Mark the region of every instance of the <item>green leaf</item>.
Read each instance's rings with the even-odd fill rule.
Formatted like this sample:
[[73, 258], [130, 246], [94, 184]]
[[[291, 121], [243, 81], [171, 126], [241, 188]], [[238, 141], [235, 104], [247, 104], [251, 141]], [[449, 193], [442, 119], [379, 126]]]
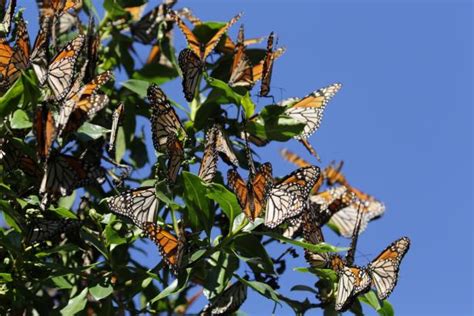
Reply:
[[208, 261], [211, 267], [206, 277], [206, 280], [204, 284], [205, 294], [208, 299], [212, 299], [213, 298], [224, 291], [232, 277], [234, 272], [238, 269], [239, 265], [238, 259], [234, 256], [221, 251], [217, 251], [219, 252], [214, 252]]
[[393, 307], [387, 300], [383, 300], [382, 303], [382, 308], [376, 311], [382, 316], [394, 316], [394, 311]]
[[142, 68], [131, 76], [134, 79], [146, 81], [155, 83], [161, 85], [175, 78], [179, 75], [176, 69], [168, 67], [158, 64], [147, 64]]
[[[286, 115], [282, 114], [277, 116], [275, 115], [260, 116], [255, 120], [250, 121], [247, 126], [247, 129], [251, 134], [263, 139], [273, 140], [280, 141], [286, 141], [290, 139], [294, 136], [299, 135], [303, 131], [305, 124], [290, 117]], [[279, 106], [273, 106], [276, 107], [273, 111], [277, 111], [283, 107]]]
[[90, 122], [84, 122], [78, 130], [78, 133], [80, 133], [84, 134], [93, 139], [97, 139], [105, 135], [108, 131], [109, 130], [99, 125], [88, 123]]
[[[74, 203], [76, 196], [76, 191], [72, 191], [74, 192], [70, 195], [65, 197], [61, 197], [58, 202], [58, 205], [61, 207], [59, 208], [70, 210], [72, 207]], [[74, 217], [71, 217], [72, 218], [76, 218], [75, 214], [71, 212]], [[62, 216], [65, 217], [69, 217], [71, 216]], [[68, 215], [70, 215], [69, 212]]]
[[97, 284], [96, 286], [89, 288], [90, 294], [98, 301], [108, 296], [113, 293], [113, 288], [110, 284], [106, 284], [102, 285], [101, 284]]
[[142, 98], [146, 97], [147, 93], [147, 90], [150, 84], [148, 81], [141, 80], [135, 79], [130, 79], [122, 83], [122, 86], [137, 94]]
[[59, 277], [54, 277], [51, 279], [58, 289], [72, 289], [73, 287], [73, 285], [63, 276], [57, 276]]
[[367, 304], [372, 307], [377, 311], [382, 308], [381, 307], [381, 306], [378, 299], [376, 295], [373, 291], [369, 291], [359, 298], [360, 301]]
[[[65, 208], [61, 206], [57, 208], [50, 208], [50, 210], [51, 210], [60, 216], [60, 217], [65, 218], [77, 219], [77, 217], [75, 213], [70, 210], [70, 208]], [[75, 194], [70, 195], [75, 197]], [[72, 201], [74, 202], [74, 198]]]
[[23, 129], [30, 128], [32, 127], [32, 123], [29, 118], [26, 112], [20, 109], [17, 109], [13, 114], [12, 118], [10, 122], [12, 128], [15, 129]]
[[124, 237], [120, 234], [120, 229], [123, 228], [119, 225], [124, 225], [120, 222], [116, 221], [112, 221], [107, 224], [107, 225], [104, 231], [104, 235], [106, 240], [106, 243], [108, 246], [113, 244], [114, 245], [118, 245], [123, 244], [128, 242], [128, 239]]
[[232, 226], [234, 219], [241, 211], [240, 205], [239, 205], [235, 195], [226, 188], [222, 184], [212, 183], [207, 186], [207, 192], [206, 196], [211, 199], [218, 203], [222, 210], [229, 220], [229, 222]]
[[2, 280], [4, 282], [11, 282], [13, 281], [12, 277], [10, 273], [0, 273], [0, 280]]
[[105, 0], [103, 4], [103, 6], [107, 13], [107, 16], [112, 20], [113, 20], [119, 17], [126, 15], [127, 13], [117, 2], [116, 0]]
[[231, 104], [241, 105], [242, 96], [236, 92], [225, 82], [218, 79], [206, 76], [206, 81], [210, 86], [215, 88], [218, 93], [213, 93], [215, 94], [210, 93], [208, 98], [205, 102], [216, 102], [220, 104], [226, 104], [233, 103]]
[[80, 294], [73, 298], [69, 299], [69, 300], [66, 306], [60, 311], [62, 315], [73, 315], [81, 311], [85, 308], [87, 302], [87, 298], [86, 300], [88, 289], [86, 288], [82, 290]]
[[164, 289], [148, 303], [152, 304], [167, 297], [172, 294], [177, 294], [179, 293], [186, 288], [189, 280], [190, 274], [188, 270], [191, 270], [189, 269], [184, 273], [180, 273], [177, 279], [174, 280], [169, 286]]
[[256, 105], [253, 102], [250, 96], [250, 94], [248, 91], [241, 99], [241, 103], [244, 109], [246, 118], [248, 119], [254, 114]]
[[23, 94], [23, 85], [21, 80], [17, 80], [14, 84], [4, 95], [0, 97], [0, 116], [3, 117], [7, 115], [13, 111], [18, 108], [19, 101]]
[[115, 161], [119, 163], [122, 159], [124, 155], [127, 148], [126, 147], [126, 142], [125, 135], [123, 127], [119, 127], [116, 138], [115, 147]]
[[264, 296], [278, 303], [279, 302], [278, 293], [274, 290], [268, 285], [264, 283], [256, 281], [250, 281], [240, 278], [238, 279], [245, 284], [246, 284], [259, 293]]
[[184, 187], [184, 194], [183, 198], [186, 204], [187, 210], [185, 214], [190, 222], [194, 227], [197, 232], [203, 229], [209, 234], [213, 223], [214, 215], [211, 211], [210, 202], [206, 195], [206, 188], [201, 179], [197, 176], [189, 172], [183, 171]]
[[242, 234], [235, 237], [231, 245], [231, 249], [235, 252], [237, 256], [247, 262], [252, 268], [256, 268], [262, 272], [269, 274], [274, 274], [273, 263], [259, 239], [254, 236], [250, 234]]

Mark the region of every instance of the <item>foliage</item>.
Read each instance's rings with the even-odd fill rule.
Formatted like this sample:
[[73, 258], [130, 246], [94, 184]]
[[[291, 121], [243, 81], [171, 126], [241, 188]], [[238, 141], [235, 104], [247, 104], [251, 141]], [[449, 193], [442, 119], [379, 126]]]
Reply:
[[[267, 251], [266, 245], [278, 240], [298, 248], [324, 252], [341, 250], [328, 245], [313, 245], [283, 238], [280, 231], [270, 231], [261, 225], [261, 220], [251, 223], [244, 217], [234, 193], [227, 188], [220, 173], [211, 184], [204, 183], [194, 173], [201, 159], [203, 131], [215, 122], [225, 124], [242, 166], [246, 165], [239, 112], [243, 111], [248, 119], [254, 114], [255, 106], [248, 92], [227, 86], [228, 75], [223, 70], [229, 63], [229, 56], [224, 54], [206, 66], [211, 75], [205, 76], [200, 95], [188, 105], [174, 105], [189, 117], [184, 124], [187, 135], [184, 169], [175, 185], [170, 186], [156, 177], [167, 168], [159, 154], [156, 163], [148, 157], [155, 157], [155, 151], [144, 130], [150, 117], [149, 105], [144, 98], [150, 83], [162, 84], [171, 80], [180, 80], [173, 46], [165, 35], [168, 22], [161, 22], [153, 44], [161, 49], [163, 62], [142, 63], [137, 55], [152, 46], [141, 47], [130, 28], [136, 23], [128, 8], [140, 5], [145, 1], [120, 1], [104, 0], [105, 15], [99, 23], [100, 45], [97, 73], [112, 69], [116, 75], [115, 81], [107, 83], [101, 90], [110, 98], [109, 105], [74, 133], [57, 141], [54, 150], [78, 157], [88, 148], [99, 148], [107, 142], [114, 110], [120, 102], [125, 105], [125, 114], [119, 129], [114, 152], [100, 151], [102, 167], [107, 171], [105, 184], [91, 183], [56, 201], [41, 211], [40, 177], [26, 170], [18, 155], [14, 165], [7, 165], [4, 158], [0, 180], [0, 208], [6, 223], [0, 230], [0, 313], [31, 314], [35, 311], [41, 314], [89, 314], [144, 313], [184, 313], [193, 301], [190, 296], [201, 288], [208, 299], [216, 297], [237, 279], [243, 282], [254, 293], [281, 304], [288, 304], [297, 314], [318, 307], [330, 310], [333, 306], [283, 296], [278, 291], [279, 274], [299, 272], [286, 271], [283, 263], [288, 256], [277, 259]], [[103, 199], [129, 187], [133, 188], [155, 184], [160, 204], [160, 221], [176, 228], [176, 218], [183, 218], [190, 237], [187, 244], [186, 265], [175, 278], [163, 260], [150, 269], [136, 259], [131, 251], [157, 258], [158, 252], [144, 254], [137, 241], [145, 235], [126, 218], [110, 212]], [[36, 109], [47, 96], [31, 69], [26, 69], [21, 76], [0, 98], [1, 136], [13, 142], [21, 154], [34, 159], [35, 170], [41, 174], [43, 167], [35, 152], [37, 137], [34, 133]], [[275, 114], [271, 104], [248, 128], [254, 135], [267, 140], [286, 141], [301, 132], [302, 125], [280, 113]], [[81, 228], [77, 234], [54, 236], [50, 241], [32, 245], [24, 243], [31, 220], [38, 217], [57, 220], [68, 218], [81, 220]], [[360, 299], [383, 315], [390, 315], [394, 312], [388, 302], [380, 303], [372, 292]], [[95, 10], [90, 1], [85, 1], [79, 17], [85, 21]], [[311, 300], [320, 297], [318, 290], [300, 285], [294, 287], [292, 291], [307, 291]], [[199, 32], [206, 37], [216, 31], [213, 23], [207, 28], [200, 27]], [[264, 49], [251, 49], [248, 55], [263, 56]], [[70, 39], [70, 34], [59, 34], [58, 43], [64, 43]], [[298, 269], [303, 273], [317, 273], [310, 269]], [[133, 169], [131, 175], [124, 171]]]

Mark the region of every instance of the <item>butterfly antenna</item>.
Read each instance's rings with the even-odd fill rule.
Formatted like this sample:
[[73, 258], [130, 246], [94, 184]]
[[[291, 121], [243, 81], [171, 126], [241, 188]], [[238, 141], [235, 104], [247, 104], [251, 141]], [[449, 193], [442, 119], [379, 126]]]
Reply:
[[361, 202], [358, 202], [358, 209], [355, 228], [354, 227], [351, 243], [350, 248], [346, 256], [346, 261], [347, 265], [352, 265], [354, 261], [355, 253], [359, 234], [360, 230], [361, 221], [362, 219]]

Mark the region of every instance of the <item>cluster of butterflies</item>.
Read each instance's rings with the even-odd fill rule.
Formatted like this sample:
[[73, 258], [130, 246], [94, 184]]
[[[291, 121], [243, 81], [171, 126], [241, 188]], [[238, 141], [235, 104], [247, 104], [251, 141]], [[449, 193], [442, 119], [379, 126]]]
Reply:
[[[336, 253], [315, 253], [305, 248], [305, 258], [311, 267], [318, 269], [333, 269], [337, 274], [339, 279], [337, 289], [337, 294], [334, 306], [337, 311], [343, 311], [350, 307], [357, 296], [366, 293], [372, 286], [376, 289], [379, 300], [384, 300], [390, 295], [396, 285], [398, 278], [399, 266], [410, 245], [409, 237], [403, 237], [395, 241], [383, 251], [366, 267], [361, 267], [354, 265], [354, 257], [358, 236], [367, 226], [369, 221], [382, 216], [385, 210], [384, 204], [367, 194], [350, 185], [341, 170], [343, 163], [337, 164], [331, 163], [325, 168], [318, 184], [313, 187], [313, 192], [309, 199], [308, 207], [303, 211], [302, 216], [288, 225], [283, 235], [290, 238], [301, 232], [305, 241], [313, 244], [317, 244], [325, 242], [321, 227], [327, 223], [343, 236], [352, 239], [351, 245], [345, 259]], [[286, 160], [301, 166], [305, 166], [309, 164], [301, 158], [287, 150], [282, 150], [282, 155]], [[324, 183], [329, 187], [325, 190], [319, 191]]]
[[[39, 192], [43, 199], [41, 205], [42, 209], [59, 197], [69, 195], [77, 188], [93, 183], [102, 184], [105, 180], [105, 169], [99, 165], [103, 153], [94, 145], [75, 156], [60, 152], [83, 124], [108, 105], [110, 99], [99, 90], [113, 77], [109, 70], [96, 75], [100, 37], [91, 18], [87, 32], [83, 31], [62, 48], [56, 49], [57, 36], [65, 30], [80, 5], [79, 0], [40, 0], [40, 29], [31, 50], [26, 25], [21, 13], [14, 15], [16, 0], [11, 0], [5, 11], [0, 29], [0, 93], [4, 92], [16, 82], [22, 73], [31, 67], [44, 93], [42, 102], [35, 108], [33, 129], [37, 150], [36, 157], [25, 154], [19, 140], [7, 138], [0, 139], [0, 158], [6, 170], [19, 169], [39, 180]], [[234, 192], [246, 218], [252, 223], [262, 217], [265, 229], [280, 230], [285, 237], [294, 238], [301, 234], [307, 242], [315, 244], [325, 242], [320, 228], [327, 223], [344, 237], [352, 238], [351, 249], [345, 259], [336, 254], [305, 252], [305, 258], [312, 267], [333, 269], [339, 276], [335, 306], [336, 310], [346, 309], [356, 296], [367, 291], [373, 284], [380, 299], [384, 299], [391, 293], [397, 282], [399, 264], [409, 246], [409, 239], [404, 237], [394, 242], [364, 269], [352, 264], [358, 234], [366, 228], [369, 221], [381, 216], [385, 210], [385, 205], [373, 197], [351, 186], [341, 172], [342, 164], [332, 163], [322, 170], [284, 149], [282, 156], [299, 168], [280, 179], [274, 178], [271, 164], [267, 162], [256, 166], [249, 143], [264, 147], [269, 141], [251, 134], [245, 129], [246, 123], [260, 119], [258, 114], [248, 119], [242, 119], [241, 129], [236, 137], [242, 141], [249, 173], [246, 182], [236, 169], [241, 166], [224, 123], [216, 123], [208, 127], [202, 142], [203, 151], [198, 176], [207, 184], [216, 179], [219, 156], [230, 168], [227, 174], [227, 185]], [[175, 23], [184, 34], [188, 47], [179, 53], [178, 64], [183, 76], [183, 94], [189, 103], [199, 96], [201, 78], [206, 71], [206, 59], [213, 52], [230, 55], [232, 60], [228, 74], [228, 86], [249, 91], [261, 79], [259, 96], [269, 96], [273, 62], [285, 52], [284, 48], [274, 48], [275, 34], [269, 33], [264, 59], [252, 63], [246, 51], [246, 46], [261, 42], [262, 38], [246, 40], [241, 25], [235, 44], [226, 33], [241, 17], [241, 13], [235, 16], [206, 40], [192, 31], [182, 19], [188, 19], [196, 28], [204, 24], [187, 9], [171, 10], [176, 1], [165, 1], [129, 27], [133, 37], [143, 44], [154, 44], [147, 62], [170, 63], [169, 57], [163, 52], [161, 43], [154, 42], [161, 27], [164, 32], [163, 41], [170, 40], [172, 27]], [[176, 275], [184, 266], [190, 236], [182, 220], [175, 224], [176, 231], [172, 232], [172, 225], [158, 224], [160, 205], [155, 186], [146, 186], [128, 190], [105, 199], [110, 210], [128, 218], [156, 244], [166, 264]], [[177, 182], [182, 167], [188, 159], [187, 141], [190, 137], [167, 96], [157, 84], [150, 84], [146, 95], [151, 109], [152, 140], [155, 150], [166, 160], [165, 176], [170, 188]], [[319, 129], [326, 106], [341, 88], [341, 84], [334, 83], [300, 98], [291, 98], [278, 103], [284, 114], [305, 125], [303, 131], [294, 137], [319, 159], [308, 138]], [[238, 309], [245, 299], [247, 286], [238, 280], [206, 307], [201, 314], [216, 315], [230, 313]], [[55, 222], [39, 219], [34, 221], [27, 238], [31, 242], [48, 239], [55, 233], [77, 228], [79, 222], [67, 219]], [[119, 104], [113, 112], [108, 151], [112, 153], [119, 124], [124, 112], [124, 104]], [[126, 9], [133, 16], [138, 18], [143, 7]], [[11, 39], [7, 40], [13, 21], [15, 26]], [[58, 51], [53, 57], [49, 56], [52, 50]]]
[[[77, 11], [81, 8], [82, 0], [47, 0], [37, 1], [40, 15], [40, 27], [34, 43], [31, 47], [26, 23], [20, 9], [15, 15], [16, 1], [10, 0], [7, 6], [4, 0], [1, 4], [3, 14], [0, 32], [0, 95], [4, 93], [18, 81], [23, 73], [28, 78], [32, 73], [36, 77], [28, 80], [36, 79], [42, 94], [39, 102], [32, 102], [34, 107], [32, 114], [33, 125], [30, 133], [13, 133], [15, 137], [7, 136], [0, 138], [0, 159], [6, 172], [19, 169], [36, 180], [41, 200], [40, 209], [44, 210], [59, 198], [71, 194], [75, 189], [88, 185], [101, 184], [105, 181], [106, 171], [101, 165], [103, 146], [92, 146], [78, 142], [76, 133], [84, 123], [93, 119], [95, 115], [109, 104], [109, 97], [101, 92], [101, 88], [114, 77], [111, 71], [105, 71], [96, 75], [100, 37], [91, 18], [87, 30], [78, 22]], [[60, 220], [58, 224], [54, 221], [40, 218], [31, 220], [27, 241], [32, 242], [44, 240], [78, 225], [74, 220]], [[113, 151], [118, 125], [123, 114], [124, 105], [119, 105], [114, 112], [108, 151]], [[57, 47], [58, 39], [70, 36], [65, 32], [76, 27], [80, 34], [74, 37], [62, 47]], [[36, 153], [31, 152], [21, 138], [32, 139], [36, 149]], [[71, 16], [75, 22], [65, 27]], [[77, 143], [75, 154], [69, 154]]]

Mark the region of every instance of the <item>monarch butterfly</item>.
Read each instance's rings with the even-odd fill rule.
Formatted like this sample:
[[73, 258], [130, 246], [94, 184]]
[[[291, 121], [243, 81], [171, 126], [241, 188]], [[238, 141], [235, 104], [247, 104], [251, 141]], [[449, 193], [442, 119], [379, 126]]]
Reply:
[[110, 210], [116, 213], [130, 218], [134, 224], [146, 232], [147, 224], [148, 222], [155, 223], [157, 219], [157, 216], [159, 201], [156, 196], [154, 187], [140, 187], [142, 188], [128, 190], [116, 196], [106, 198], [105, 200]]
[[100, 42], [100, 36], [99, 32], [95, 30], [95, 19], [91, 15], [89, 19], [89, 24], [87, 34], [87, 69], [84, 77], [84, 81], [87, 82], [91, 81], [94, 78], [98, 61], [98, 57]]
[[228, 29], [240, 19], [242, 12], [236, 15], [213, 35], [210, 40], [205, 43], [200, 42], [194, 34], [188, 27], [181, 19], [178, 14], [174, 11], [170, 11], [170, 15], [173, 20], [177, 23], [182, 32], [185, 37], [189, 47], [200, 60], [203, 65], [207, 57], [214, 49], [219, 42], [222, 36], [226, 33]]
[[335, 306], [335, 311], [341, 311], [346, 310], [357, 296], [368, 291], [372, 280], [366, 269], [355, 265], [353, 265], [354, 258], [359, 232], [360, 225], [362, 217], [362, 213], [359, 207], [357, 216], [356, 227], [353, 234], [350, 247], [344, 261], [339, 255], [331, 255], [331, 268], [337, 272], [339, 278]]
[[182, 136], [186, 137], [185, 131], [174, 109], [171, 105], [170, 102], [164, 93], [156, 84], [153, 84], [148, 88], [147, 95], [152, 108], [152, 114], [151, 118], [153, 143], [155, 148], [158, 152], [164, 152], [168, 154], [168, 180], [174, 183], [176, 179], [184, 154], [183, 145], [178, 136]]
[[60, 101], [68, 94], [74, 74], [75, 63], [82, 49], [85, 39], [84, 35], [79, 35], [65, 46], [64, 48], [60, 50], [58, 54], [53, 58], [48, 67], [44, 78], [37, 78], [41, 82], [47, 81], [49, 86], [53, 92], [56, 100]]
[[4, 171], [10, 171], [18, 168], [26, 174], [30, 176], [34, 179], [39, 179], [43, 176], [42, 169], [38, 165], [35, 160], [27, 154], [23, 153], [17, 144], [12, 140], [4, 138], [0, 138], [0, 161], [3, 165]]
[[[263, 70], [263, 66], [265, 62], [265, 59], [258, 63], [257, 65], [253, 66], [245, 52], [245, 49], [248, 43], [253, 43], [256, 41], [244, 41], [244, 29], [242, 24], [239, 30], [237, 44], [235, 45], [233, 61], [231, 71], [231, 75], [228, 84], [233, 87], [240, 86], [251, 89], [256, 82], [262, 78]], [[280, 48], [270, 54], [274, 60], [275, 59], [281, 56], [284, 52], [284, 48]]]
[[357, 266], [353, 266], [349, 267], [344, 264], [338, 273], [339, 278], [337, 294], [335, 306], [335, 311], [342, 311], [346, 310], [357, 296], [366, 292], [370, 289], [371, 279], [366, 270], [362, 268]]
[[342, 86], [340, 83], [336, 83], [315, 91], [306, 96], [301, 99], [297, 98], [291, 98], [283, 101], [279, 104], [287, 107], [285, 114], [296, 120], [305, 124], [304, 128], [300, 135], [293, 136], [294, 138], [300, 141], [313, 156], [320, 160], [319, 156], [317, 153], [308, 141], [308, 137], [318, 130], [322, 120], [325, 108], [328, 103], [335, 94], [339, 91]]
[[[348, 191], [355, 195], [362, 208], [363, 217], [361, 227], [361, 231], [364, 231], [369, 221], [382, 216], [385, 211], [385, 206], [382, 202], [367, 194], [366, 194], [351, 186], [341, 171], [343, 164], [342, 162], [337, 166], [333, 163], [332, 163], [324, 169], [325, 178], [328, 185], [332, 185], [336, 183], [339, 183], [347, 187]], [[351, 236], [354, 229], [357, 212], [356, 210], [357, 206], [352, 204], [347, 207], [334, 214], [331, 218], [330, 223], [335, 226], [341, 235], [348, 238]]]
[[91, 119], [94, 115], [108, 104], [109, 99], [106, 95], [98, 94], [98, 90], [113, 77], [111, 70], [98, 75], [90, 82], [82, 87], [80, 87], [87, 65], [86, 63], [78, 76], [77, 76], [75, 81], [69, 92], [65, 98], [62, 105], [57, 125], [58, 125], [58, 133], [60, 136], [64, 132], [72, 132], [78, 129], [87, 119]]
[[180, 231], [178, 237], [168, 231], [162, 227], [153, 222], [146, 222], [145, 225], [145, 232], [148, 237], [157, 245], [161, 254], [165, 261], [175, 274], [176, 274], [182, 265], [183, 256], [185, 251], [186, 245], [186, 239], [185, 232], [182, 226], [178, 224]]
[[102, 184], [105, 180], [105, 170], [96, 163], [92, 163], [88, 161], [87, 157], [75, 157], [63, 154], [55, 154], [50, 156], [45, 169], [45, 173], [42, 179], [40, 187], [40, 192], [43, 196], [41, 207], [43, 210], [51, 197], [63, 196], [70, 195], [74, 189], [87, 185], [95, 183]]
[[216, 148], [217, 129], [214, 125], [212, 128], [207, 131], [206, 136], [205, 147], [203, 156], [198, 175], [204, 182], [212, 182], [214, 178], [217, 171], [218, 154]]
[[49, 158], [53, 145], [55, 139], [57, 134], [56, 125], [53, 114], [47, 103], [44, 103], [37, 107], [35, 116], [34, 125], [34, 130], [36, 138], [37, 146], [37, 154], [41, 161], [45, 161]]
[[[357, 200], [355, 196], [352, 192], [348, 191], [346, 187], [341, 186], [336, 188], [332, 188], [326, 191], [310, 196], [309, 210], [314, 214], [314, 219], [318, 224], [320, 226], [325, 225], [330, 219], [333, 216], [350, 205], [356, 205]], [[291, 224], [285, 232], [287, 237], [292, 237], [294, 233], [299, 231], [300, 227], [304, 222], [303, 217], [297, 217], [292, 219]], [[354, 227], [355, 225], [355, 219], [354, 221]]]
[[270, 89], [270, 85], [273, 66], [274, 56], [273, 50], [274, 34], [275, 33], [271, 32], [268, 38], [267, 43], [267, 49], [266, 54], [263, 61], [262, 70], [262, 81], [260, 90], [259, 95], [261, 97], [268, 96]]
[[267, 227], [274, 228], [284, 221], [285, 219], [293, 217], [301, 213], [306, 206], [309, 194], [314, 185], [318, 181], [320, 174], [320, 169], [315, 166], [311, 166], [300, 168], [280, 180], [277, 184], [273, 185], [271, 189], [268, 193], [268, 200], [266, 206], [265, 222], [264, 223]]
[[204, 308], [198, 315], [204, 316], [217, 315], [230, 315], [237, 311], [240, 307], [245, 301], [247, 297], [247, 286], [245, 283], [238, 281], [231, 285], [226, 290], [216, 297], [207, 305]]
[[172, 135], [185, 135], [184, 129], [175, 111], [167, 97], [161, 89], [156, 84], [152, 84], [148, 89], [147, 94], [152, 110], [152, 115], [151, 119], [152, 123], [152, 134], [154, 147], [159, 152], [165, 152], [167, 149], [168, 138]]
[[182, 161], [184, 158], [184, 151], [182, 142], [178, 139], [177, 135], [172, 134], [168, 139], [167, 148], [166, 152], [168, 156], [168, 163], [167, 167], [168, 171], [167, 176], [168, 181], [175, 184], [181, 165]]
[[27, 227], [27, 232], [25, 238], [25, 244], [32, 244], [41, 242], [55, 238], [64, 233], [68, 234], [69, 233], [75, 231], [77, 232], [81, 225], [81, 221], [68, 218], [63, 218], [59, 220], [46, 219], [42, 218], [35, 218]]
[[153, 40], [157, 38], [158, 28], [160, 24], [166, 21], [166, 14], [168, 7], [166, 4], [162, 3], [146, 14], [138, 21], [132, 25], [130, 29], [133, 36], [140, 42], [144, 44], [150, 44]]
[[[310, 207], [305, 209], [302, 215], [300, 224], [301, 223], [303, 227], [303, 236], [305, 241], [312, 244], [318, 244], [324, 242], [325, 240], [321, 230], [314, 207]], [[306, 260], [312, 267], [319, 268], [326, 268], [330, 260], [330, 255], [327, 253], [318, 253], [305, 249], [304, 254]]]
[[4, 90], [11, 86], [18, 78], [20, 75], [22, 70], [26, 69], [29, 65], [30, 47], [28, 32], [26, 26], [26, 24], [21, 14], [16, 18], [15, 44], [12, 50], [3, 39], [0, 43], [0, 47], [6, 50], [0, 54], [0, 89]]
[[211, 39], [206, 43], [201, 43], [185, 23], [184, 23], [176, 12], [170, 11], [171, 18], [176, 22], [186, 38], [189, 48], [180, 52], [178, 60], [179, 65], [183, 73], [183, 91], [188, 102], [192, 102], [199, 80], [199, 75], [201, 74], [204, 67], [206, 58], [214, 49], [219, 42], [221, 38], [233, 24], [237, 22], [241, 16], [241, 12], [233, 18], [213, 35]]
[[255, 174], [251, 172], [247, 183], [242, 179], [235, 169], [229, 169], [227, 176], [229, 185], [236, 195], [239, 203], [247, 218], [253, 222], [261, 213], [265, 205], [267, 192], [271, 186], [273, 181], [272, 174], [272, 167], [270, 163], [263, 163], [257, 170]]
[[216, 136], [216, 150], [220, 155], [223, 160], [228, 164], [238, 166], [238, 160], [235, 154], [232, 146], [228, 137], [224, 131], [222, 125], [218, 124], [214, 125]]
[[394, 242], [383, 251], [368, 265], [367, 270], [377, 291], [377, 295], [380, 300], [384, 300], [390, 295], [397, 283], [400, 263], [410, 246], [410, 239], [407, 237], [402, 237]]
[[190, 102], [194, 99], [195, 92], [199, 82], [199, 77], [203, 70], [203, 64], [197, 55], [190, 49], [186, 48], [180, 52], [178, 59], [179, 66], [182, 71], [183, 75], [182, 85], [183, 87], [183, 92], [187, 101]]
[[10, 32], [11, 25], [11, 21], [13, 17], [16, 6], [16, 0], [10, 0], [8, 7], [5, 10], [5, 1], [1, 3], [0, 8], [2, 8], [2, 12], [4, 12], [4, 16], [1, 16], [2, 20], [0, 24], [0, 34], [4, 35], [8, 35]]
[[110, 134], [108, 147], [108, 151], [109, 153], [113, 153], [115, 149], [115, 145], [119, 126], [121, 121], [124, 114], [124, 104], [120, 103], [116, 109], [114, 111], [112, 117], [112, 124]]
[[242, 24], [239, 30], [237, 42], [235, 46], [233, 60], [229, 82], [229, 86], [242, 86], [246, 87], [250, 89], [254, 85], [252, 66], [249, 59], [245, 53], [244, 34], [244, 28]]
[[38, 5], [41, 18], [46, 17], [55, 17], [55, 18], [59, 17], [69, 10], [75, 9], [79, 9], [82, 5], [82, 0], [37, 0]]
[[41, 86], [43, 86], [47, 78], [47, 74], [49, 59], [49, 51], [50, 27], [53, 19], [46, 17], [41, 21], [39, 30], [35, 40], [31, 54], [30, 59], [31, 64]]

